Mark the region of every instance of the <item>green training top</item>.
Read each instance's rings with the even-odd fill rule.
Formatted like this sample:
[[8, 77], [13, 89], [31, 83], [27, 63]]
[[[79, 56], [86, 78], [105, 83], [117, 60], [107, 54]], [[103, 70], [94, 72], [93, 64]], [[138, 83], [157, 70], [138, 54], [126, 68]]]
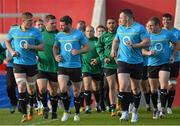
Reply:
[[55, 60], [53, 54], [53, 47], [55, 40], [55, 36], [58, 32], [58, 30], [49, 32], [45, 29], [42, 31], [43, 41], [44, 47], [44, 51], [38, 51], [38, 58], [39, 56], [38, 65], [38, 70], [48, 72], [52, 72], [56, 73], [57, 72], [58, 64]]
[[[89, 39], [89, 44], [90, 48], [89, 52], [88, 52], [84, 54], [82, 54], [82, 72], [87, 72], [93, 74], [99, 74], [101, 69], [100, 60], [99, 56], [96, 50], [96, 46], [98, 41], [98, 38], [94, 37], [93, 37]], [[95, 57], [97, 61], [97, 65], [94, 66], [90, 64], [92, 58], [93, 60]]]
[[[111, 33], [112, 32], [104, 32], [101, 36], [98, 41], [97, 48], [97, 52], [99, 55], [100, 59], [102, 62], [102, 67], [105, 68], [113, 69], [117, 69], [117, 64], [115, 62], [114, 58], [111, 57], [110, 54], [112, 46], [113, 39], [115, 38], [115, 32]], [[106, 58], [110, 58], [110, 63], [108, 63], [108, 64], [104, 62], [105, 57]]]

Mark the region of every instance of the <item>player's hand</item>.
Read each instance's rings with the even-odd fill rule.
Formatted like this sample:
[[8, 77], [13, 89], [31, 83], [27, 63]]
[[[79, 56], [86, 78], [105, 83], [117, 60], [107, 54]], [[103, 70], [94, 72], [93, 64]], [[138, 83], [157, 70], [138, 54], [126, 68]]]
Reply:
[[117, 56], [116, 52], [113, 50], [111, 50], [110, 56], [113, 58]]
[[92, 58], [90, 64], [94, 66], [97, 65], [97, 60], [94, 58], [93, 60]]
[[4, 60], [5, 65], [6, 64], [14, 58], [12, 57], [6, 57]]
[[32, 45], [31, 45], [27, 43], [26, 42], [23, 46], [24, 49], [32, 49], [33, 48]]
[[63, 56], [57, 55], [56, 54], [55, 59], [57, 62], [61, 62], [63, 58], [61, 57]]
[[72, 55], [78, 55], [79, 53], [79, 51], [75, 49], [72, 49], [71, 51]]
[[174, 56], [170, 56], [169, 61], [170, 63], [174, 63]]
[[110, 62], [110, 58], [105, 58], [104, 61], [105, 63], [109, 64]]
[[14, 51], [12, 52], [11, 53], [12, 57], [16, 57], [19, 56], [19, 53], [15, 51]]
[[132, 41], [127, 41], [126, 44], [128, 46], [133, 47], [133, 45]]
[[154, 50], [150, 50], [149, 53], [150, 56], [152, 56], [156, 54], [156, 51]]

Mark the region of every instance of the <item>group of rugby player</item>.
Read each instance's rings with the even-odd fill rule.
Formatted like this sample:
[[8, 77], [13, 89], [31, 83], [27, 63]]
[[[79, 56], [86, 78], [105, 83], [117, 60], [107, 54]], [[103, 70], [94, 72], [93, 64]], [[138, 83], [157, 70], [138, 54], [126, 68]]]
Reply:
[[[57, 110], [59, 99], [63, 104], [64, 112], [61, 121], [67, 121], [71, 115], [70, 106], [70, 91], [71, 85], [73, 89], [75, 113], [73, 120], [80, 121], [80, 111], [82, 107], [86, 114], [92, 113], [91, 98], [93, 92], [95, 101], [95, 108], [98, 113], [108, 109], [112, 116], [120, 115], [120, 121], [127, 121], [129, 118], [129, 106], [131, 109], [131, 122], [138, 122], [138, 110], [141, 98], [141, 86], [144, 93], [147, 110], [151, 112], [150, 98], [153, 105], [153, 119], [164, 118], [166, 113], [172, 114], [172, 105], [175, 95], [175, 91], [176, 79], [179, 73], [179, 68], [180, 58], [179, 53], [180, 31], [173, 27], [173, 19], [171, 14], [165, 13], [162, 17], [162, 23], [163, 27], [161, 27], [161, 20], [157, 17], [152, 17], [147, 21], [146, 28], [135, 20], [133, 13], [130, 9], [125, 9], [120, 12], [118, 26], [116, 20], [112, 18], [107, 19], [105, 27], [101, 25], [97, 26], [96, 31], [92, 25], [86, 25], [85, 21], [80, 20], [77, 25], [77, 29], [72, 27], [72, 18], [67, 15], [60, 18], [59, 27], [57, 31], [57, 20], [55, 16], [51, 14], [45, 16], [44, 20], [39, 19], [34, 22], [35, 26], [33, 26], [33, 15], [29, 12], [22, 13], [22, 23], [16, 26], [12, 26], [9, 31], [7, 40], [1, 43], [1, 55], [5, 57], [3, 51], [7, 49], [5, 61], [7, 62], [7, 90], [12, 106], [13, 106], [11, 111], [13, 114], [18, 103], [18, 110], [22, 113], [22, 122], [32, 120], [34, 108], [34, 104], [36, 100], [41, 111], [44, 119], [48, 119], [49, 111], [48, 100], [50, 101], [51, 107], [51, 119], [57, 119]], [[18, 98], [16, 98], [15, 87], [16, 83], [18, 90]], [[158, 95], [159, 93], [160, 109], [158, 109]], [[1, 61], [4, 59], [0, 57]]]

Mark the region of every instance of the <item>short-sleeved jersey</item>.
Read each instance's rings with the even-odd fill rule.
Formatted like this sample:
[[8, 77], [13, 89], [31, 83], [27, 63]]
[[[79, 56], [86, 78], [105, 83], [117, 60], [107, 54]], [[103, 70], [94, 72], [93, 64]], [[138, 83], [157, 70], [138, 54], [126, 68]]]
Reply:
[[[180, 30], [179, 30], [175, 28], [174, 27], [171, 31], [176, 38], [178, 43], [179, 41], [180, 43]], [[180, 61], [180, 53], [179, 55], [180, 52], [178, 51], [175, 56], [175, 62], [176, 62]], [[172, 53], [173, 51], [173, 47], [171, 43], [170, 45]]]
[[41, 43], [42, 41], [42, 36], [41, 32], [37, 29], [33, 27], [29, 28], [28, 30], [24, 31], [21, 30], [20, 26], [15, 26], [17, 27], [13, 26], [15, 27], [11, 28], [8, 34], [8, 40], [11, 41], [13, 40], [14, 44], [14, 50], [20, 54], [16, 57], [14, 57], [14, 61], [12, 61], [16, 64], [27, 65], [33, 65], [37, 64], [36, 57], [36, 51], [34, 50], [29, 49], [25, 49], [23, 48], [23, 44], [27, 43], [31, 45], [37, 45]]
[[[97, 47], [96, 46], [97, 52], [98, 54], [102, 63], [102, 67], [104, 68], [113, 69], [117, 69], [117, 65], [114, 59], [114, 58], [111, 57], [110, 54], [112, 47], [112, 43], [114, 39], [115, 35], [115, 32], [111, 32], [107, 31], [108, 32], [103, 32], [103, 33], [98, 40]], [[108, 63], [104, 62], [104, 60], [105, 58], [109, 58], [110, 60], [110, 62]]]
[[58, 64], [59, 67], [72, 68], [81, 68], [81, 60], [80, 55], [74, 55], [71, 53], [72, 49], [80, 50], [82, 45], [84, 45], [88, 43], [88, 41], [84, 34], [78, 30], [74, 29], [73, 30], [72, 32], [68, 34], [64, 32], [59, 32], [55, 38], [55, 45], [59, 47], [59, 53], [62, 57], [63, 60], [60, 62]]
[[120, 42], [119, 44], [120, 52], [118, 56], [118, 61], [122, 61], [131, 64], [136, 64], [141, 63], [143, 62], [142, 51], [141, 53], [141, 48], [133, 48], [127, 45], [126, 43], [127, 41], [131, 41], [133, 44], [137, 44], [141, 42], [144, 39], [149, 37], [146, 30], [145, 30], [144, 26], [136, 22], [135, 21], [133, 25], [129, 27], [125, 27], [121, 25], [118, 27], [117, 32], [115, 38], [119, 40]]
[[174, 43], [172, 42], [177, 42], [177, 40], [173, 34], [173, 33], [167, 30], [163, 29], [162, 29], [160, 33], [156, 34], [153, 33], [149, 33], [150, 37], [150, 45], [149, 49], [150, 51], [152, 50], [156, 52], [155, 55], [149, 56], [148, 59], [148, 66], [158, 66], [164, 64], [169, 63], [169, 59], [171, 54], [169, 43], [171, 42]]
[[57, 72], [58, 64], [55, 60], [53, 54], [53, 47], [55, 40], [55, 36], [58, 32], [58, 30], [53, 31], [49, 32], [45, 29], [42, 32], [43, 42], [44, 46], [44, 50], [42, 51], [38, 51], [38, 70], [44, 71], [47, 72], [52, 72], [56, 73]]
[[[82, 54], [82, 72], [87, 72], [93, 74], [99, 74], [101, 72], [101, 68], [100, 59], [96, 49], [98, 38], [94, 37], [93, 37], [89, 39], [89, 45], [90, 49], [89, 52], [88, 52], [84, 54]], [[90, 63], [92, 59], [96, 59], [97, 61], [97, 65], [91, 65]]]
[[[1, 45], [4, 50], [6, 50], [5, 54], [7, 58], [8, 57], [12, 57], [11, 53], [10, 53], [8, 49], [7, 51], [6, 45], [4, 40], [2, 43], [1, 41]], [[13, 67], [13, 59], [11, 60], [9, 60], [6, 66], [9, 67]], [[12, 47], [14, 48], [13, 42], [11, 42]]]

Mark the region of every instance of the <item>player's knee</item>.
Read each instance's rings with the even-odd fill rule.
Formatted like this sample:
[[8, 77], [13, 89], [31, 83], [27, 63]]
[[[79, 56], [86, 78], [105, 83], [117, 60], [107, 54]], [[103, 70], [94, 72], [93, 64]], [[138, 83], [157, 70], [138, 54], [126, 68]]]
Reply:
[[17, 84], [26, 84], [27, 81], [26, 78], [17, 78], [15, 79]]
[[169, 85], [176, 85], [176, 83], [177, 83], [175, 79], [170, 79], [168, 82]]
[[36, 82], [35, 81], [33, 82], [27, 82], [27, 84], [31, 86], [35, 86]]
[[157, 89], [151, 89], [151, 93], [156, 93], [157, 91]]

